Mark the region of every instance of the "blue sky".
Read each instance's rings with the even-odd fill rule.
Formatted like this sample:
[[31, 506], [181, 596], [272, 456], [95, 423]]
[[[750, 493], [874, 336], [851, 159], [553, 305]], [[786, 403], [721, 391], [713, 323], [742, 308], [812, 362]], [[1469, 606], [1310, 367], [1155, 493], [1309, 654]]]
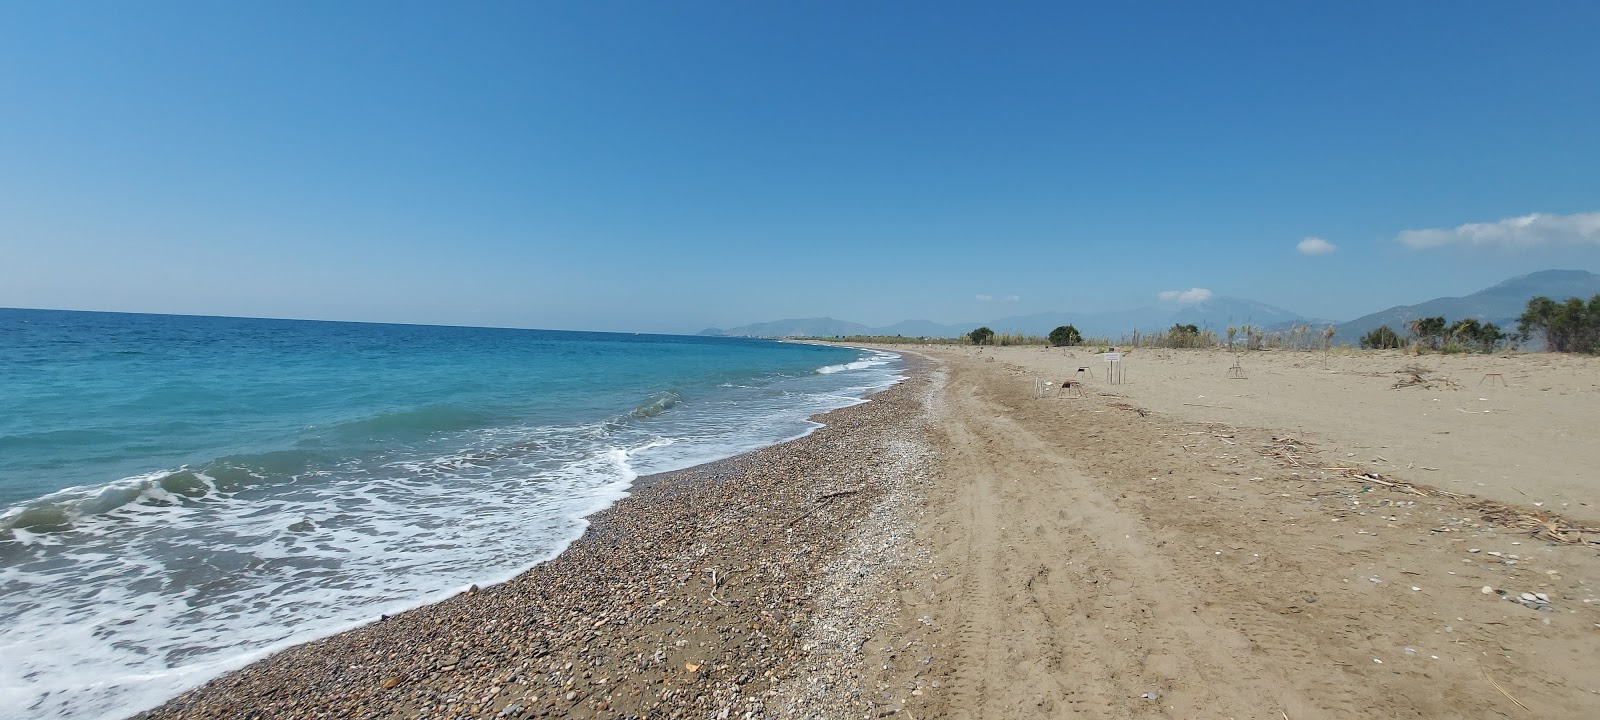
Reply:
[[[879, 325], [914, 317], [952, 323], [1043, 311], [1095, 311], [1157, 303], [1159, 293], [1200, 288], [1338, 321], [1396, 304], [1476, 290], [1513, 275], [1548, 268], [1600, 269], [1600, 65], [1592, 44], [1600, 3], [1044, 3], [1001, 8], [939, 3], [338, 3], [0, 2], [0, 306], [673, 332], [822, 314]], [[1337, 248], [1317, 256], [1296, 249], [1309, 236]]]

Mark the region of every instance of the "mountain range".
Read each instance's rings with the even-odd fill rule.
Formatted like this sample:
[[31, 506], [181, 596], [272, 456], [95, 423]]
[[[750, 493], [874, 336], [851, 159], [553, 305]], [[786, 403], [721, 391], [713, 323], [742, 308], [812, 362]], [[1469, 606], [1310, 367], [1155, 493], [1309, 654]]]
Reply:
[[1600, 293], [1600, 275], [1581, 270], [1547, 270], [1513, 278], [1463, 297], [1442, 297], [1411, 305], [1396, 306], [1340, 324], [1336, 328], [1335, 342], [1356, 342], [1361, 336], [1385, 324], [1403, 335], [1410, 320], [1427, 317], [1444, 316], [1448, 321], [1469, 318], [1495, 323], [1508, 332], [1514, 329], [1530, 298], [1543, 295], [1559, 301], [1571, 297], [1589, 298]]
[[1582, 270], [1547, 270], [1513, 278], [1463, 297], [1442, 297], [1411, 305], [1396, 306], [1342, 323], [1307, 317], [1279, 307], [1243, 298], [1215, 297], [1176, 309], [1151, 307], [1095, 313], [1052, 312], [999, 318], [983, 322], [947, 324], [918, 319], [877, 327], [830, 318], [787, 319], [723, 329], [710, 327], [699, 334], [741, 337], [820, 337], [853, 336], [958, 337], [981, 325], [1003, 332], [1044, 335], [1057, 326], [1072, 324], [1086, 337], [1117, 337], [1134, 330], [1161, 331], [1175, 324], [1192, 324], [1218, 331], [1228, 326], [1246, 324], [1271, 329], [1306, 323], [1318, 327], [1335, 324], [1335, 342], [1356, 342], [1360, 336], [1384, 324], [1403, 334], [1406, 322], [1419, 317], [1443, 316], [1451, 321], [1471, 317], [1513, 329], [1529, 298], [1540, 295], [1559, 300], [1600, 294], [1600, 275]]

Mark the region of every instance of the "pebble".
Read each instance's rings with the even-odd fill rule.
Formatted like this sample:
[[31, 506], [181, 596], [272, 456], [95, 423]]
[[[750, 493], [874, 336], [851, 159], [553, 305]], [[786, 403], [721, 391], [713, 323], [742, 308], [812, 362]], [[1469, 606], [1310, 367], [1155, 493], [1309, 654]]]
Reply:
[[1550, 603], [1548, 595], [1542, 593], [1525, 592], [1515, 595], [1506, 593], [1503, 599], [1529, 608], [1541, 611], [1553, 611], [1554, 609]]
[[[909, 531], [882, 513], [893, 493], [907, 491], [933, 461], [927, 419], [939, 373], [912, 371], [906, 380], [863, 403], [817, 417], [824, 425], [805, 437], [726, 460], [636, 480], [628, 497], [589, 517], [585, 534], [557, 557], [499, 585], [480, 587], [363, 627], [284, 650], [135, 716], [140, 720], [258, 717], [291, 720], [345, 717], [506, 718], [603, 712], [609, 717], [813, 717], [825, 720], [859, 716], [874, 693], [851, 694], [863, 681], [841, 649], [859, 650], [890, 614], [861, 606], [864, 598], [886, 596], [873, 586], [909, 542]], [[851, 595], [819, 597], [838, 585]], [[549, 700], [574, 703], [557, 712]]]

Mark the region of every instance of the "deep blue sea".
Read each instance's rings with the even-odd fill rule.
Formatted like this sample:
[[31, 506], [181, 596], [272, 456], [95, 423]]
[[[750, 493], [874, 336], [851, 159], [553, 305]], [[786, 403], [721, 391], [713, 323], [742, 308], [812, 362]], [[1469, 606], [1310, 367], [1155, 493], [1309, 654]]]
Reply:
[[801, 436], [815, 427], [808, 416], [854, 403], [900, 379], [898, 357], [871, 351], [740, 339], [0, 309], [0, 658], [0, 709], [16, 718], [120, 718], [272, 651], [448, 596], [469, 585], [500, 581], [554, 555], [583, 532], [585, 516], [622, 498], [635, 476], [695, 465]]

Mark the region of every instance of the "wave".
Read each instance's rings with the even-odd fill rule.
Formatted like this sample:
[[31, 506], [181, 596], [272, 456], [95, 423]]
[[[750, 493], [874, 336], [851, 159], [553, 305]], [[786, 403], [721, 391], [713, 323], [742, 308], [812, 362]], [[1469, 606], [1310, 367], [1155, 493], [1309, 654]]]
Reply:
[[824, 375], [883, 366], [888, 364], [899, 357], [895, 354], [877, 351], [873, 351], [872, 355], [849, 363], [823, 366], [815, 370], [815, 373]]
[[654, 395], [630, 412], [629, 416], [638, 419], [646, 419], [655, 417], [678, 405], [683, 399], [681, 395], [674, 391], [668, 390]]
[[[150, 508], [183, 506], [220, 493], [231, 494], [246, 488], [271, 484], [285, 485], [359, 461], [341, 458], [319, 450], [297, 449], [223, 457], [205, 464], [147, 472], [99, 485], [70, 487], [7, 509], [0, 516], [0, 539], [39, 540], [40, 536], [71, 531], [88, 520], [134, 506]], [[478, 445], [423, 460], [397, 461], [392, 464], [420, 478], [447, 478], [544, 455], [565, 456], [598, 443], [609, 444], [604, 438], [634, 422], [657, 417], [684, 402], [681, 394], [670, 390], [650, 395], [632, 410], [606, 422], [583, 426], [481, 428], [487, 417], [455, 406], [443, 405], [385, 414], [336, 426], [330, 432], [351, 438], [367, 439], [376, 434], [399, 434], [407, 432], [446, 433], [480, 429], [476, 441], [464, 434], [456, 438], [458, 442]], [[626, 452], [638, 452], [657, 446], [652, 444]]]
[[186, 466], [143, 473], [102, 484], [67, 488], [12, 507], [0, 514], [0, 542], [8, 537], [21, 538], [14, 531], [27, 531], [32, 535], [63, 532], [75, 529], [84, 521], [131, 507], [173, 507], [191, 504], [219, 493], [233, 493], [275, 481], [289, 483], [307, 475], [317, 474], [335, 462], [335, 458], [319, 453], [294, 450], [224, 457], [197, 467]]
[[[631, 456], [671, 443], [665, 439], [574, 448], [545, 468], [532, 467], [519, 457], [488, 471], [442, 472], [448, 458], [431, 464], [441, 473], [414, 472], [398, 463], [370, 464], [336, 482], [298, 486], [272, 495], [216, 493], [197, 472], [155, 473], [117, 485], [157, 501], [204, 486], [218, 497], [202, 504], [154, 509], [83, 526], [70, 535], [52, 537], [46, 528], [64, 517], [63, 508], [30, 511], [30, 519], [11, 532], [18, 543], [0, 542], [0, 586], [18, 591], [0, 603], [0, 643], [18, 653], [17, 663], [0, 664], [0, 697], [36, 713], [26, 717], [111, 718], [146, 708], [203, 680], [278, 649], [452, 595], [468, 584], [502, 582], [556, 553], [583, 533], [586, 516], [619, 501], [637, 475]], [[283, 608], [294, 608], [293, 620], [285, 623]]]
[[[71, 531], [89, 519], [132, 507], [179, 507], [219, 493], [230, 494], [249, 487], [271, 484], [286, 485], [354, 462], [318, 450], [296, 449], [225, 457], [203, 464], [149, 472], [98, 485], [68, 488], [13, 507], [0, 514], [0, 539], [37, 539], [42, 535]], [[441, 405], [381, 415], [337, 426], [331, 432], [353, 438], [421, 431], [435, 433], [482, 429], [479, 447], [469, 447], [427, 460], [399, 461], [394, 464], [422, 478], [444, 478], [546, 453], [560, 455], [600, 441], [634, 421], [652, 419], [681, 404], [683, 397], [673, 390], [653, 394], [629, 412], [602, 424], [576, 427], [531, 427], [479, 428], [486, 416], [453, 406]], [[459, 436], [458, 442], [473, 443], [469, 436]]]

